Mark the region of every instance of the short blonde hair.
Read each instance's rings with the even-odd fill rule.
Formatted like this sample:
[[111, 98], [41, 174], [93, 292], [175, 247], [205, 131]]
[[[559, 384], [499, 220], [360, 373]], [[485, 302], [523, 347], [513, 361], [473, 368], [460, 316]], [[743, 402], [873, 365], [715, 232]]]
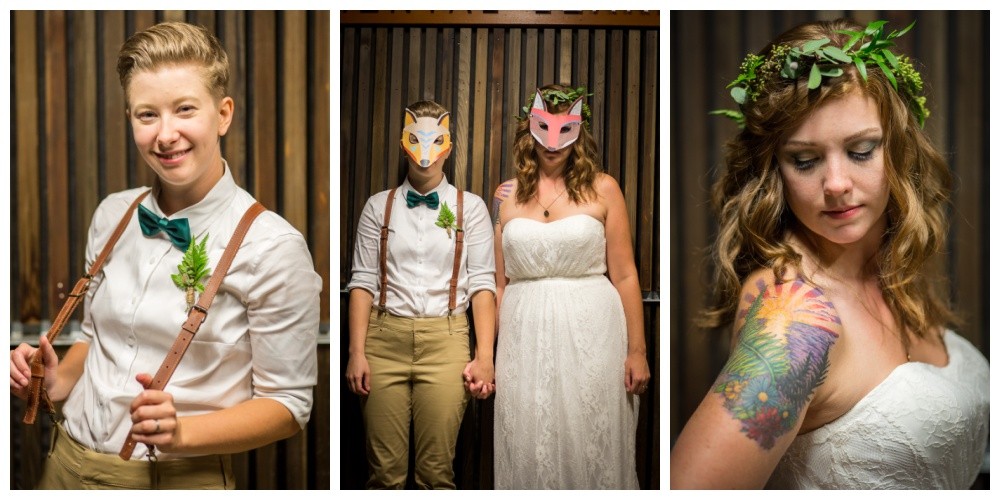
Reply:
[[120, 49], [117, 64], [118, 75], [125, 95], [126, 103], [129, 99], [129, 84], [136, 73], [154, 70], [165, 65], [190, 63], [201, 67], [204, 82], [208, 90], [217, 100], [226, 96], [229, 77], [229, 66], [227, 54], [218, 39], [204, 27], [180, 22], [163, 22], [134, 34], [127, 39]]

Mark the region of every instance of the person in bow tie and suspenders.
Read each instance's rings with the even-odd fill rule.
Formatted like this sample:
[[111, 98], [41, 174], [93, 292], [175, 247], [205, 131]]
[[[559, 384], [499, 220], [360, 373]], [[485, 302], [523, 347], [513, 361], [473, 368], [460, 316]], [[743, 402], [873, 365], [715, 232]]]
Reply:
[[[357, 228], [349, 302], [350, 353], [345, 375], [350, 390], [361, 397], [369, 470], [368, 489], [402, 489], [406, 482], [411, 418], [414, 426], [415, 476], [418, 487], [430, 489], [455, 489], [452, 465], [458, 432], [469, 397], [488, 398], [494, 390], [495, 262], [489, 213], [482, 198], [450, 185], [442, 169], [451, 152], [450, 115], [439, 103], [419, 100], [406, 108], [400, 147], [407, 153], [408, 173], [401, 185], [368, 198]], [[472, 307], [476, 339], [476, 355], [470, 360], [470, 330], [466, 312]]]
[[[125, 97], [125, 109], [139, 154], [156, 175], [152, 188], [137, 188], [109, 195], [95, 210], [85, 251], [88, 269], [37, 348], [25, 343], [11, 351], [11, 393], [29, 401], [25, 422], [32, 424], [43, 401], [56, 422], [52, 446], [38, 487], [45, 489], [233, 489], [235, 485], [230, 455], [262, 446], [298, 433], [309, 420], [317, 376], [316, 344], [319, 326], [321, 278], [315, 271], [304, 237], [278, 214], [268, 211], [236, 183], [219, 147], [234, 115], [234, 100], [227, 95], [229, 60], [219, 41], [205, 27], [167, 21], [134, 34], [120, 48], [117, 68]], [[83, 302], [82, 336], [59, 361], [51, 343], [78, 303]], [[64, 401], [61, 422], [56, 417], [50, 401]]]

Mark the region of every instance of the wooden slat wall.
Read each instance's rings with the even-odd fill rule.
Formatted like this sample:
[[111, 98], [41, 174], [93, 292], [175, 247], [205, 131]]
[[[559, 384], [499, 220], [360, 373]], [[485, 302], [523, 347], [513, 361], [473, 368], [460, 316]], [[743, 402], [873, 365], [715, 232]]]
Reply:
[[710, 276], [706, 251], [718, 226], [709, 204], [709, 188], [722, 164], [723, 143], [737, 131], [731, 121], [707, 115], [708, 110], [733, 107], [725, 86], [734, 78], [745, 53], [756, 52], [777, 34], [801, 22], [849, 16], [863, 23], [886, 18], [898, 30], [916, 19], [916, 28], [898, 41], [900, 50], [920, 62], [931, 115], [925, 129], [949, 162], [957, 181], [952, 200], [950, 239], [945, 254], [938, 260], [952, 282], [950, 296], [966, 323], [957, 330], [989, 356], [988, 261], [988, 105], [988, 14], [984, 12], [893, 12], [871, 11], [845, 12], [675, 12], [671, 14], [671, 173], [671, 295], [670, 344], [671, 348], [670, 433], [672, 443], [717, 376], [728, 354], [728, 334], [702, 331], [693, 327], [692, 318], [706, 303]]
[[[648, 396], [643, 398], [637, 444], [639, 477], [642, 488], [659, 488], [659, 314], [659, 193], [655, 186], [659, 181], [659, 26], [561, 26], [551, 21], [554, 14], [540, 13], [518, 18], [520, 22], [500, 27], [490, 23], [489, 16], [468, 15], [466, 24], [426, 25], [421, 14], [396, 11], [388, 22], [383, 15], [378, 23], [356, 24], [348, 13], [341, 13], [341, 161], [340, 290], [349, 282], [355, 232], [362, 207], [370, 195], [397, 185], [406, 174], [405, 159], [398, 146], [404, 106], [419, 99], [434, 99], [450, 110], [454, 148], [445, 168], [449, 181], [488, 200], [499, 183], [514, 176], [511, 154], [516, 119], [528, 96], [538, 85], [554, 82], [587, 86], [592, 95], [588, 100], [593, 112], [592, 127], [606, 172], [618, 179], [626, 198], [644, 303], [647, 343], [654, 383]], [[470, 404], [460, 436], [455, 468], [459, 488], [492, 489], [492, 402]], [[359, 400], [348, 391], [340, 378], [341, 489], [363, 488], [367, 474]], [[347, 361], [347, 298], [341, 292], [341, 374]]]
[[[135, 150], [124, 112], [124, 103], [115, 68], [118, 50], [127, 36], [158, 21], [179, 20], [205, 25], [219, 37], [228, 53], [231, 66], [230, 94], [236, 102], [234, 121], [223, 141], [223, 152], [238, 182], [268, 207], [282, 215], [305, 236], [323, 282], [321, 321], [327, 329], [330, 321], [330, 174], [329, 94], [330, 88], [330, 12], [212, 11], [18, 11], [12, 13], [12, 85], [11, 232], [11, 319], [29, 332], [47, 324], [61, 305], [68, 287], [84, 270], [84, 247], [91, 216], [99, 201], [110, 193], [150, 184], [153, 175]], [[321, 370], [315, 408], [309, 429], [288, 440], [237, 458], [239, 486], [250, 488], [329, 488], [329, 347], [320, 347]], [[45, 434], [16, 425], [11, 430], [22, 439]], [[30, 486], [36, 476], [22, 477], [18, 487]]]

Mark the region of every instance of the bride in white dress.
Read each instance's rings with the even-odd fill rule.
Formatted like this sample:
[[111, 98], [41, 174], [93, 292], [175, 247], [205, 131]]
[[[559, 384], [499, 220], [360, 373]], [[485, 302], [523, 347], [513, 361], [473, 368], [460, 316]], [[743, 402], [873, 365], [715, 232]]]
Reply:
[[[538, 90], [529, 117], [519, 125], [514, 154], [519, 171], [517, 177], [500, 185], [494, 198], [499, 312], [499, 328], [496, 365], [495, 440], [495, 488], [501, 489], [638, 489], [635, 462], [635, 438], [640, 394], [645, 392], [650, 376], [646, 354], [640, 294], [623, 194], [614, 179], [598, 170], [594, 140], [585, 129], [582, 99], [564, 86], [549, 86]], [[570, 93], [571, 100], [552, 99], [552, 92]]]

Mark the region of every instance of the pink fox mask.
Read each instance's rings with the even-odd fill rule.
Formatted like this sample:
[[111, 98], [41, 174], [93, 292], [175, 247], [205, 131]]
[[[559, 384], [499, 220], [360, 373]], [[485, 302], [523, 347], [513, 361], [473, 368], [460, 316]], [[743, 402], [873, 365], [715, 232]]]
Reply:
[[574, 143], [579, 137], [582, 120], [583, 97], [578, 98], [572, 105], [568, 114], [564, 115], [551, 113], [546, 110], [541, 93], [536, 91], [536, 95], [529, 114], [530, 126], [530, 131], [535, 140], [549, 151], [555, 151], [560, 150]]

